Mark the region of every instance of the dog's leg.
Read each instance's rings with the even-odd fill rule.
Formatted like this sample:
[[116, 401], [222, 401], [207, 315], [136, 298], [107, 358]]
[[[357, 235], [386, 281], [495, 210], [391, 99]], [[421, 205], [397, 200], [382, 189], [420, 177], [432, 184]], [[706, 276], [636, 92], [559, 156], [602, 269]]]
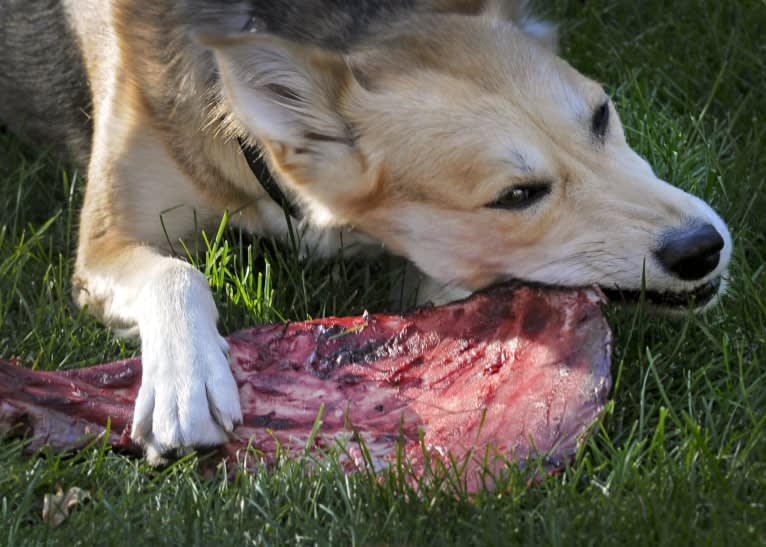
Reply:
[[94, 303], [101, 308], [107, 322], [122, 326], [136, 326], [140, 334], [143, 358], [143, 377], [135, 408], [132, 437], [146, 446], [149, 459], [158, 461], [161, 455], [178, 448], [222, 444], [241, 418], [237, 389], [228, 367], [226, 343], [216, 329], [217, 314], [210, 290], [203, 275], [187, 263], [161, 255], [150, 248], [139, 245], [128, 245], [110, 256], [108, 264], [100, 260], [85, 262], [89, 265], [78, 270], [78, 278], [83, 284], [79, 299], [82, 304]]
[[[143, 359], [143, 377], [135, 408], [132, 437], [146, 447], [148, 459], [157, 462], [168, 452], [189, 447], [222, 444], [241, 418], [238, 390], [228, 365], [226, 343], [216, 330], [217, 313], [210, 289], [203, 275], [186, 262], [163, 254], [167, 240], [191, 235], [197, 222], [204, 223], [215, 218], [216, 212], [165, 150], [161, 139], [144, 124], [125, 127], [123, 119], [97, 125], [81, 227], [74, 285], [78, 303], [87, 306], [108, 324], [140, 334]], [[111, 129], [99, 134], [99, 126]]]

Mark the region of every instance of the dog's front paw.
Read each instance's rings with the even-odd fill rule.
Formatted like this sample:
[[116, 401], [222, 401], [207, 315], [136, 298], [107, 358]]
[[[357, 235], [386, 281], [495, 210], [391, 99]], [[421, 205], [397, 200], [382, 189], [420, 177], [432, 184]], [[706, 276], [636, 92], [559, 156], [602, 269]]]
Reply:
[[[180, 300], [181, 308], [172, 305], [160, 307], [155, 315], [148, 314], [141, 327], [142, 349], [142, 380], [135, 407], [131, 437], [145, 448], [148, 461], [161, 464], [168, 456], [176, 456], [191, 448], [215, 446], [225, 443], [234, 429], [242, 420], [238, 389], [228, 364], [228, 344], [219, 334], [215, 325], [217, 314], [206, 284], [197, 288], [183, 284], [188, 289]], [[176, 315], [173, 310], [184, 311]], [[191, 285], [197, 285], [195, 278]]]
[[213, 446], [225, 443], [242, 418], [237, 387], [228, 365], [226, 341], [216, 334], [216, 339], [206, 344], [191, 343], [188, 349], [179, 347], [184, 341], [175, 341], [166, 345], [164, 350], [144, 353], [142, 382], [136, 402], [131, 438], [145, 447], [148, 461], [161, 464], [169, 455], [178, 455], [191, 448]]

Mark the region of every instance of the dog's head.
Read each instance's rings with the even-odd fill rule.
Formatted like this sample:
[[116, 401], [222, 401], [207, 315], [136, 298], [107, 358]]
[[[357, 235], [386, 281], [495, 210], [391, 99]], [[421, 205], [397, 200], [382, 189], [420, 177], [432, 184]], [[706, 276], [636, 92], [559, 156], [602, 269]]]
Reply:
[[259, 33], [210, 41], [220, 69], [225, 99], [238, 123], [263, 145], [271, 162], [317, 223], [350, 225], [365, 232], [411, 260], [437, 280], [474, 290], [509, 278], [562, 286], [596, 285], [631, 298], [645, 285], [647, 297], [662, 307], [678, 307], [693, 297], [699, 308], [716, 298], [733, 246], [725, 224], [705, 202], [657, 178], [649, 165], [628, 146], [617, 112], [602, 88], [556, 56], [552, 28], [487, 6], [483, 13], [419, 13], [390, 25], [342, 53], [299, 44]]

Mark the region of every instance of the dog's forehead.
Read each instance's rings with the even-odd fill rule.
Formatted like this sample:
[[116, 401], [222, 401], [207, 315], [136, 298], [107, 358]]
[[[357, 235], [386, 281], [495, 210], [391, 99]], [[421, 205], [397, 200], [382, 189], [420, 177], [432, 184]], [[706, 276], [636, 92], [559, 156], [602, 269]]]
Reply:
[[458, 120], [475, 123], [476, 119], [468, 117], [484, 108], [499, 123], [525, 124], [535, 118], [555, 117], [562, 121], [581, 121], [589, 118], [604, 96], [601, 86], [584, 76], [513, 24], [493, 22], [480, 17], [426, 19], [417, 32], [409, 29], [378, 43], [376, 47], [356, 59], [361, 77], [376, 97], [370, 97], [378, 106], [391, 109], [391, 114], [406, 113], [408, 104], [426, 109], [451, 108]]
[[432, 71], [421, 71], [402, 76], [395, 83], [369, 97], [363, 107], [368, 113], [358, 118], [366, 121], [357, 127], [368, 129], [363, 136], [387, 141], [372, 143], [377, 150], [394, 150], [403, 155], [422, 154], [427, 144], [431, 155], [438, 151], [457, 150], [470, 151], [469, 156], [461, 160], [469, 163], [493, 161], [520, 174], [529, 174], [549, 168], [552, 147], [567, 147], [579, 141], [591, 143], [589, 120], [595, 107], [602, 101], [603, 91], [596, 85], [594, 90], [561, 76], [561, 71], [550, 69], [540, 71], [540, 79], [521, 85], [509, 77], [507, 87], [499, 86], [491, 91], [470, 79]]
[[513, 22], [488, 18], [447, 15], [435, 16], [414, 16], [406, 23], [373, 35], [353, 49], [352, 54], [358, 53], [360, 61], [370, 60], [383, 78], [409, 73], [414, 70], [433, 70], [472, 80], [491, 91], [507, 85], [507, 78], [510, 74], [521, 83], [541, 76], [547, 62], [558, 59], [552, 50]]
[[[508, 179], [555, 178], [561, 158], [591, 148], [590, 121], [594, 111], [606, 99], [602, 87], [584, 76], [511, 24], [493, 24], [475, 17], [470, 23], [425, 26], [416, 36], [406, 32], [394, 48], [381, 54], [385, 61], [384, 69], [373, 73], [370, 93], [356, 103], [364, 111], [356, 119], [372, 154], [383, 154], [398, 172], [416, 186], [435, 177], [472, 188], [485, 184], [504, 184]], [[446, 40], [448, 30], [452, 39]]]

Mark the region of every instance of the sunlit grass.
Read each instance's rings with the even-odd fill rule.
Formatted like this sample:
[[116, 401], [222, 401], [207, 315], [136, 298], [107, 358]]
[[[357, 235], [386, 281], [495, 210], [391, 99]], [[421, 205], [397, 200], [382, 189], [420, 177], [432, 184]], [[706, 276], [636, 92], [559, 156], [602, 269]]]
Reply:
[[[120, 544], [124, 543], [185, 544], [526, 544], [757, 545], [766, 543], [766, 324], [766, 85], [765, 4], [754, 1], [609, 2], [558, 2], [550, 11], [562, 22], [563, 55], [578, 68], [605, 82], [621, 113], [630, 142], [652, 163], [659, 175], [711, 202], [730, 224], [736, 242], [728, 296], [708, 314], [672, 320], [650, 316], [642, 309], [608, 311], [615, 334], [613, 365], [615, 383], [607, 415], [574, 464], [560, 474], [530, 485], [522, 474], [511, 470], [495, 489], [470, 497], [432, 483], [413, 488], [396, 468], [379, 478], [367, 472], [348, 477], [338, 464], [308, 465], [301, 456], [227, 480], [199, 475], [194, 455], [160, 471], [96, 445], [69, 458], [25, 456], [19, 442], [0, 442], [0, 543]], [[136, 346], [116, 338], [72, 304], [70, 282], [83, 175], [5, 135], [0, 139], [0, 357], [19, 357], [26, 366], [50, 369], [77, 367], [135, 354]], [[278, 245], [225, 229], [187, 250], [178, 249], [208, 275], [219, 305], [222, 330], [227, 333], [251, 324], [386, 309], [402, 272], [382, 261], [335, 259], [307, 264], [289, 243]], [[50, 531], [41, 519], [42, 497], [59, 485], [85, 487], [93, 497], [60, 528]]]

